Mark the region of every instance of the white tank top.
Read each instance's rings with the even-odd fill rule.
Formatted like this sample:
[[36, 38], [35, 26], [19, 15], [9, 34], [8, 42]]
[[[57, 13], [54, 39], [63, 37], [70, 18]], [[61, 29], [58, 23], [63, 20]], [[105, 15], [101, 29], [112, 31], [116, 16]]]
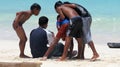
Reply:
[[48, 45], [47, 46], [49, 47], [51, 43], [54, 39], [54, 33], [46, 29], [43, 29], [46, 31], [47, 35]]

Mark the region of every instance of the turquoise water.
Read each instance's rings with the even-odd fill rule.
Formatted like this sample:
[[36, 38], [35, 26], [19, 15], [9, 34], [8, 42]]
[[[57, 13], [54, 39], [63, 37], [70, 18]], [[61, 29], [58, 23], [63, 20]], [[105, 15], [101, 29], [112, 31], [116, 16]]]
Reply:
[[[120, 40], [120, 22], [120, 7], [119, 9], [120, 0], [68, 0], [71, 2], [77, 3], [82, 5], [88, 9], [88, 10], [91, 14], [93, 18], [93, 20], [91, 28], [93, 38], [96, 44], [97, 43], [106, 43], [110, 41], [117, 42], [119, 42]], [[32, 16], [24, 25], [25, 30], [28, 37], [29, 39], [29, 34], [31, 30], [37, 27], [38, 18], [43, 15], [47, 16], [49, 19], [50, 20], [49, 23], [48, 29], [54, 31], [56, 34], [56, 28], [55, 24], [56, 20], [56, 15], [57, 15], [54, 9], [54, 3], [59, 0], [2, 0], [0, 3], [0, 34], [0, 40], [18, 40], [17, 36], [13, 29], [12, 28], [12, 24], [15, 17], [15, 13], [19, 11], [25, 10], [29, 10], [30, 5], [36, 2], [37, 3], [39, 3], [41, 5], [42, 9], [39, 16]], [[66, 0], [60, 0], [63, 1], [68, 1]]]

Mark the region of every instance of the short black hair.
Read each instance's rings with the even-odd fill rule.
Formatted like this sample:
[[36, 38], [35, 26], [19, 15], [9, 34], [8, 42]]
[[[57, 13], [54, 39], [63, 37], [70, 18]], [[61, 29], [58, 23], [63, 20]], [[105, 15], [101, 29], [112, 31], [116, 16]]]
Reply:
[[41, 16], [39, 19], [39, 23], [38, 21], [39, 26], [42, 26], [47, 24], [49, 20], [46, 16]]
[[30, 10], [32, 10], [36, 8], [37, 10], [41, 10], [41, 6], [39, 4], [35, 3], [33, 5], [32, 3]]
[[63, 3], [65, 4], [72, 4], [68, 1], [67, 1], [65, 2]]
[[63, 4], [61, 1], [57, 1], [54, 6], [55, 9]]

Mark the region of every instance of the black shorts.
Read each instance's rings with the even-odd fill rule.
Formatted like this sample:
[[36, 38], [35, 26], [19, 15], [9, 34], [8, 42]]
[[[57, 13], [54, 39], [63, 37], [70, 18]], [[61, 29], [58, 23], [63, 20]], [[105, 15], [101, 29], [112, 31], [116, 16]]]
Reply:
[[79, 38], [81, 38], [82, 34], [83, 36], [82, 27], [83, 27], [82, 18], [78, 16], [79, 17], [75, 17], [71, 19], [70, 25], [68, 31], [69, 29], [69, 31], [68, 35], [72, 37]]
[[[46, 52], [47, 51], [49, 47], [36, 47], [38, 48], [31, 49], [31, 53], [34, 59], [35, 58], [43, 57]], [[53, 50], [49, 55], [48, 58], [51, 58], [52, 56], [57, 57], [62, 56], [64, 48], [64, 45], [62, 43], [58, 43]]]

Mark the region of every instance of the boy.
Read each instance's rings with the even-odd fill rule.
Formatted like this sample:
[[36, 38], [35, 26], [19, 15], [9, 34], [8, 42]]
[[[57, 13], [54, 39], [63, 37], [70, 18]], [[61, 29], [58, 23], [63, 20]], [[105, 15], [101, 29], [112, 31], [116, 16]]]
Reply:
[[[58, 33], [56, 37], [61, 38], [62, 38], [63, 41], [65, 41], [66, 33], [68, 29], [68, 27], [70, 23], [69, 19], [67, 17], [63, 20], [62, 21], [59, 14], [57, 17], [57, 21], [56, 26], [57, 24]], [[74, 57], [75, 54], [76, 56], [77, 52], [78, 51], [73, 51], [74, 43], [73, 45], [73, 40], [72, 38], [70, 47], [68, 51], [68, 55], [69, 59], [73, 59], [71, 58]]]
[[[84, 37], [83, 35], [84, 44], [83, 42], [85, 48], [85, 46], [86, 42], [91, 48], [93, 52], [93, 58], [92, 56], [91, 61], [95, 61], [99, 56], [99, 55], [96, 50], [94, 44], [94, 42], [92, 40], [90, 28], [92, 20], [92, 18], [90, 14], [87, 10], [87, 8], [86, 10], [83, 6], [76, 4], [75, 4], [77, 8], [74, 8], [79, 14], [82, 18], [83, 22], [83, 31]], [[79, 52], [78, 53], [77, 59], [78, 58], [84, 59], [84, 47], [82, 53], [82, 54]], [[68, 2], [64, 2], [64, 4], [73, 4], [69, 2]], [[77, 49], [80, 50], [80, 48]], [[81, 56], [80, 58], [80, 53], [81, 55]]]
[[64, 19], [66, 15], [70, 20], [70, 24], [67, 34], [67, 36], [65, 42], [66, 40], [65, 45], [64, 51], [62, 56], [59, 60], [61, 61], [66, 59], [67, 53], [67, 51], [70, 45], [70, 43], [73, 37], [74, 37], [78, 40], [77, 41], [80, 49], [82, 46], [81, 42], [82, 43], [81, 35], [82, 37], [82, 20], [78, 13], [73, 9], [73, 8], [77, 7], [73, 4], [69, 4], [63, 5], [65, 4], [59, 4], [59, 0], [58, 2], [56, 2], [55, 6], [56, 12], [60, 15], [61, 19]]
[[[38, 21], [39, 27], [37, 28], [32, 30], [30, 36], [30, 43], [31, 53], [33, 57], [34, 58], [43, 57], [43, 56], [49, 47], [51, 42], [53, 41], [54, 37], [54, 33], [46, 29], [47, 28], [49, 19], [45, 16], [41, 16], [39, 19], [39, 23]], [[49, 59], [50, 58], [53, 56], [58, 57], [56, 56], [61, 56], [63, 52], [64, 45], [62, 43], [58, 43], [55, 47], [53, 52], [49, 55]]]
[[24, 54], [25, 45], [27, 40], [27, 38], [24, 30], [22, 26], [25, 22], [26, 21], [33, 15], [36, 15], [36, 17], [39, 13], [41, 9], [41, 6], [39, 4], [35, 3], [31, 6], [31, 7], [29, 11], [24, 11], [18, 12], [16, 13], [16, 17], [13, 23], [13, 27], [17, 34], [20, 40], [19, 43], [20, 53], [19, 57], [22, 58], [30, 58]]
[[68, 18], [66, 18], [63, 20], [60, 19], [60, 15], [57, 16], [57, 20], [56, 27], [57, 25], [58, 35], [57, 33], [56, 37], [61, 38], [62, 38], [63, 41], [65, 41], [66, 33], [68, 27], [70, 22]]

